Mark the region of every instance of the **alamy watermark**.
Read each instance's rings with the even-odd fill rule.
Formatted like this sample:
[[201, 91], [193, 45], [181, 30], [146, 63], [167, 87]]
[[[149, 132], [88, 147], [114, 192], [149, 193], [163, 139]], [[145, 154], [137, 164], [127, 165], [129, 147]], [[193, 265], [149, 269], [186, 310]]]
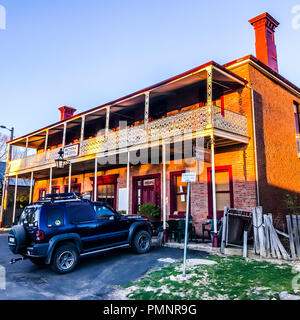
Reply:
[[298, 30], [300, 29], [300, 4], [296, 5], [292, 8], [292, 13], [294, 16], [292, 20], [292, 25], [293, 29]]
[[0, 290], [6, 290], [6, 271], [5, 267], [4, 267], [0, 265]]
[[5, 30], [6, 28], [6, 10], [4, 6], [0, 5], [0, 30]]

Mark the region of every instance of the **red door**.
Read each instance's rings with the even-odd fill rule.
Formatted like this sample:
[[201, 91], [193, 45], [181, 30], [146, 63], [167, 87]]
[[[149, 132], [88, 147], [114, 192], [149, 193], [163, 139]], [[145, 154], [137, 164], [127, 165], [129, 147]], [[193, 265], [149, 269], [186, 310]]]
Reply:
[[155, 175], [150, 175], [138, 177], [133, 177], [133, 211], [135, 215], [141, 206], [147, 203], [151, 203], [159, 207], [161, 206], [160, 199], [160, 173]]

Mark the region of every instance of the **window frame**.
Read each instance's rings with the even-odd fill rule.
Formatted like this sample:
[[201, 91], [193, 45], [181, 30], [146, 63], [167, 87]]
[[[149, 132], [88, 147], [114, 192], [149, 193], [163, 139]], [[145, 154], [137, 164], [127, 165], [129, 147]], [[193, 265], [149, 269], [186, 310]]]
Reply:
[[[73, 183], [72, 185], [71, 183], [71, 188], [75, 187], [79, 187], [79, 193], [81, 193], [81, 183]], [[66, 185], [68, 184], [64, 185], [64, 192], [67, 193], [68, 193], [68, 185]]]
[[296, 135], [299, 135], [300, 133], [300, 116], [299, 103], [297, 101], [293, 101], [293, 110], [294, 114], [295, 124]]
[[[187, 198], [187, 192], [183, 193], [177, 193], [177, 189], [174, 182], [174, 178], [183, 175], [181, 174], [186, 172], [186, 170], [180, 170], [182, 171], [178, 171], [170, 172], [170, 207], [169, 218], [176, 219], [178, 219], [185, 218], [186, 214], [186, 211], [177, 212], [179, 213], [176, 215], [174, 215], [174, 212], [177, 211], [177, 196], [183, 194], [185, 194]], [[189, 204], [189, 210], [191, 216], [191, 200]]]
[[[230, 207], [234, 208], [234, 195], [233, 184], [232, 169], [232, 165], [229, 165], [225, 166], [219, 166], [215, 167], [215, 171], [216, 173], [221, 172], [228, 172], [229, 174], [229, 192], [227, 191], [216, 191], [216, 195], [218, 193], [230, 193]], [[208, 205], [208, 214], [207, 218], [209, 219], [213, 219], [213, 215], [212, 194], [212, 178], [211, 180], [212, 167], [208, 167], [210, 168], [207, 168], [207, 175]], [[222, 217], [223, 215], [223, 211], [217, 211], [217, 219]]]

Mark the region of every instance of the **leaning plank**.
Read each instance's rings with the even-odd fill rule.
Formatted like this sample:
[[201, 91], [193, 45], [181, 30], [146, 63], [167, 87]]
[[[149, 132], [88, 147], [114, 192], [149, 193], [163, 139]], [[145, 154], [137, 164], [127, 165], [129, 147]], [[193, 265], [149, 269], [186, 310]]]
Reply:
[[277, 245], [284, 260], [289, 260], [289, 256], [282, 244], [276, 232], [274, 227], [272, 226], [271, 225], [270, 231], [274, 239], [275, 242], [276, 240], [276, 245]]
[[300, 258], [300, 241], [298, 232], [297, 217], [296, 215], [292, 215], [292, 222], [294, 234], [294, 238], [296, 249], [297, 257]]
[[270, 235], [269, 228], [270, 230], [268, 223], [268, 217], [265, 213], [263, 216], [264, 220], [264, 224], [265, 228], [264, 226], [265, 238], [265, 242], [266, 256], [269, 257], [270, 257]]
[[291, 255], [292, 259], [296, 259], [295, 247], [294, 242], [293, 232], [291, 224], [291, 220], [289, 215], [286, 216], [287, 225], [289, 236], [290, 245]]
[[275, 231], [280, 235], [286, 237], [284, 238], [289, 238], [289, 235], [275, 228]]
[[264, 234], [263, 220], [262, 207], [258, 206], [260, 207], [256, 207], [256, 216], [258, 233], [259, 243], [259, 248], [260, 256], [262, 257], [266, 257], [265, 243]]
[[258, 228], [257, 222], [256, 207], [253, 207], [252, 210], [253, 229], [254, 239], [254, 248], [255, 254], [259, 254], [259, 246], [258, 233], [257, 226]]
[[223, 220], [222, 223], [222, 232], [221, 249], [221, 253], [223, 254], [225, 253], [225, 249], [226, 235], [227, 223], [227, 219], [228, 207], [224, 207], [224, 215], [222, 219]]
[[[270, 233], [270, 232], [269, 230], [270, 240], [271, 254], [273, 258], [276, 258], [277, 256], [275, 248], [275, 244], [272, 237]], [[273, 224], [272, 214], [268, 214], [267, 225], [268, 223], [268, 228], [270, 228], [269, 224], [270, 225], [272, 226]]]

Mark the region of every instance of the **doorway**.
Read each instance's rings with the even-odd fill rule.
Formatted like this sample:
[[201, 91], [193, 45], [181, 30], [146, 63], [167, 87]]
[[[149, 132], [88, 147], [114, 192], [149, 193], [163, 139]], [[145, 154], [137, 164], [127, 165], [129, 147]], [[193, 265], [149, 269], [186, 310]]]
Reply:
[[154, 174], [152, 175], [148, 175], [136, 177], [133, 177], [133, 213], [136, 214], [139, 210], [140, 206], [149, 203], [153, 204], [159, 207], [161, 206], [160, 184], [161, 180], [161, 174]]

